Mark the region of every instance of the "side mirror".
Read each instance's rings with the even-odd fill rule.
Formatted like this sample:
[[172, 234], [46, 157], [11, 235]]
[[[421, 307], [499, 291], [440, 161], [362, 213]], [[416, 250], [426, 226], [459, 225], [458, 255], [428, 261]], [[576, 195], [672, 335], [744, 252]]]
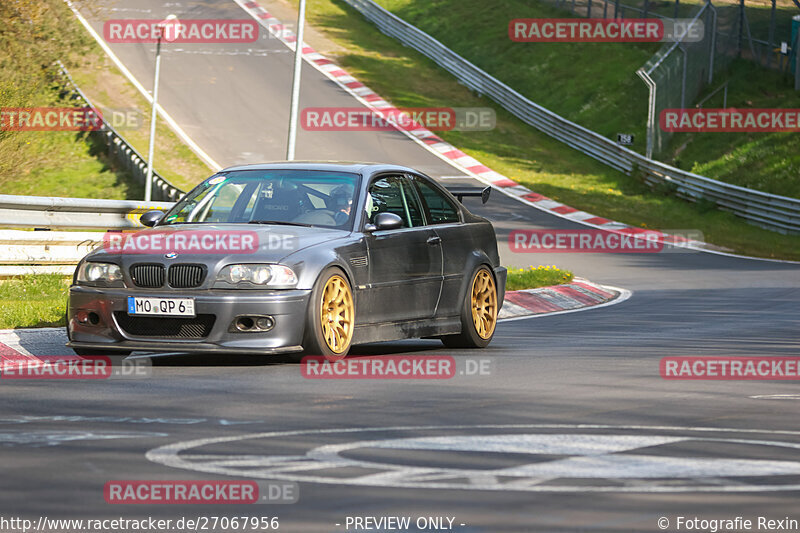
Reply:
[[374, 224], [368, 224], [365, 229], [368, 231], [389, 230], [399, 229], [403, 227], [403, 221], [401, 217], [393, 213], [387, 212], [383, 212], [377, 214], [374, 218]]
[[164, 211], [156, 210], [152, 210], [145, 213], [140, 217], [140, 221], [144, 226], [149, 227], [153, 227], [161, 221], [165, 215]]

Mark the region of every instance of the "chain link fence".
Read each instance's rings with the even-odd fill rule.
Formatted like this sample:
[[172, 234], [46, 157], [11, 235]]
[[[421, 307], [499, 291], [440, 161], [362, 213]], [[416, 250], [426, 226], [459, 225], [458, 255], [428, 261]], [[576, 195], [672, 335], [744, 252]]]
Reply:
[[649, 89], [646, 157], [651, 158], [660, 154], [666, 149], [672, 133], [663, 131], [658, 126], [659, 115], [664, 109], [685, 108], [693, 105], [704, 91], [714, 83], [715, 75], [726, 68], [735, 59], [739, 57], [754, 61], [763, 67], [795, 74], [795, 88], [800, 90], [800, 69], [795, 68], [800, 32], [792, 30], [792, 16], [798, 18], [795, 26], [800, 26], [800, 18], [796, 17], [797, 7], [788, 0], [770, 0], [770, 7], [753, 0], [749, 6], [742, 0], [718, 0], [713, 4], [709, 1], [704, 3], [675, 1], [665, 2], [646, 0], [623, 3], [619, 0], [541, 0], [548, 4], [580, 16], [590, 18], [686, 18], [704, 24], [703, 40], [697, 41], [685, 39], [665, 44], [637, 73]]

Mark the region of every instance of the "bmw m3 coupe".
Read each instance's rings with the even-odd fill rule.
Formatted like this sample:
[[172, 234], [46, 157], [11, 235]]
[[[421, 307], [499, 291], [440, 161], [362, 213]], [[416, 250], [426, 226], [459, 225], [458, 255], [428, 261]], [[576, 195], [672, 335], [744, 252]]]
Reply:
[[150, 211], [141, 216], [142, 232], [107, 234], [103, 244], [79, 263], [69, 292], [68, 345], [80, 354], [116, 354], [134, 351], [274, 354], [296, 352], [343, 358], [354, 344], [422, 337], [438, 337], [449, 347], [486, 347], [492, 340], [504, 294], [506, 271], [500, 264], [494, 229], [488, 220], [470, 213], [462, 203], [464, 197], [487, 201], [490, 189], [466, 188], [450, 191], [422, 173], [399, 165], [295, 162], [228, 167], [198, 185], [166, 212]]

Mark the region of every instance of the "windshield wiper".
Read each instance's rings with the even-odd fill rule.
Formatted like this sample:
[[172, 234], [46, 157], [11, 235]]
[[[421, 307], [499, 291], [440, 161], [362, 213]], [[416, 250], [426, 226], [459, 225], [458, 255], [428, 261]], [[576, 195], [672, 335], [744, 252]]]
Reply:
[[252, 220], [247, 223], [250, 224], [276, 225], [302, 226], [303, 227], [313, 227], [313, 225], [304, 223], [290, 222], [285, 221], [263, 220]]

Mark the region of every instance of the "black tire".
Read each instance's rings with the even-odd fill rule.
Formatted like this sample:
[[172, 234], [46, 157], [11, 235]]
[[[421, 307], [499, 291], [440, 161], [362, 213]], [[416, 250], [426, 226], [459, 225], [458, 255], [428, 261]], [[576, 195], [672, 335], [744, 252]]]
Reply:
[[[486, 348], [492, 340], [496, 327], [498, 310], [497, 286], [492, 272], [486, 265], [482, 265], [473, 272], [462, 303], [461, 318], [462, 330], [460, 334], [441, 337], [442, 342], [449, 348]], [[483, 315], [482, 328], [481, 333], [476, 326], [476, 322], [473, 318], [473, 305], [479, 310], [484, 308], [486, 312], [480, 312], [479, 315]], [[485, 283], [489, 285], [480, 291], [480, 284], [477, 288], [475, 283]], [[477, 289], [478, 303], [474, 303], [473, 294]], [[480, 301], [481, 298], [488, 298], [488, 301]]]
[[[303, 345], [305, 355], [321, 355], [331, 359], [345, 358], [352, 344], [353, 334], [355, 323], [355, 304], [351, 285], [343, 271], [336, 267], [330, 267], [321, 273], [312, 291], [305, 320], [305, 329]], [[327, 340], [322, 321], [323, 305], [323, 298], [329, 283], [333, 283], [346, 290], [347, 296], [343, 294], [344, 300], [349, 300], [349, 304], [343, 301], [341, 306], [327, 307], [332, 316], [341, 315], [337, 323], [340, 327], [331, 327], [330, 333], [335, 330], [332, 337], [335, 348], [331, 346], [331, 341]], [[334, 333], [340, 331], [341, 335]]]

